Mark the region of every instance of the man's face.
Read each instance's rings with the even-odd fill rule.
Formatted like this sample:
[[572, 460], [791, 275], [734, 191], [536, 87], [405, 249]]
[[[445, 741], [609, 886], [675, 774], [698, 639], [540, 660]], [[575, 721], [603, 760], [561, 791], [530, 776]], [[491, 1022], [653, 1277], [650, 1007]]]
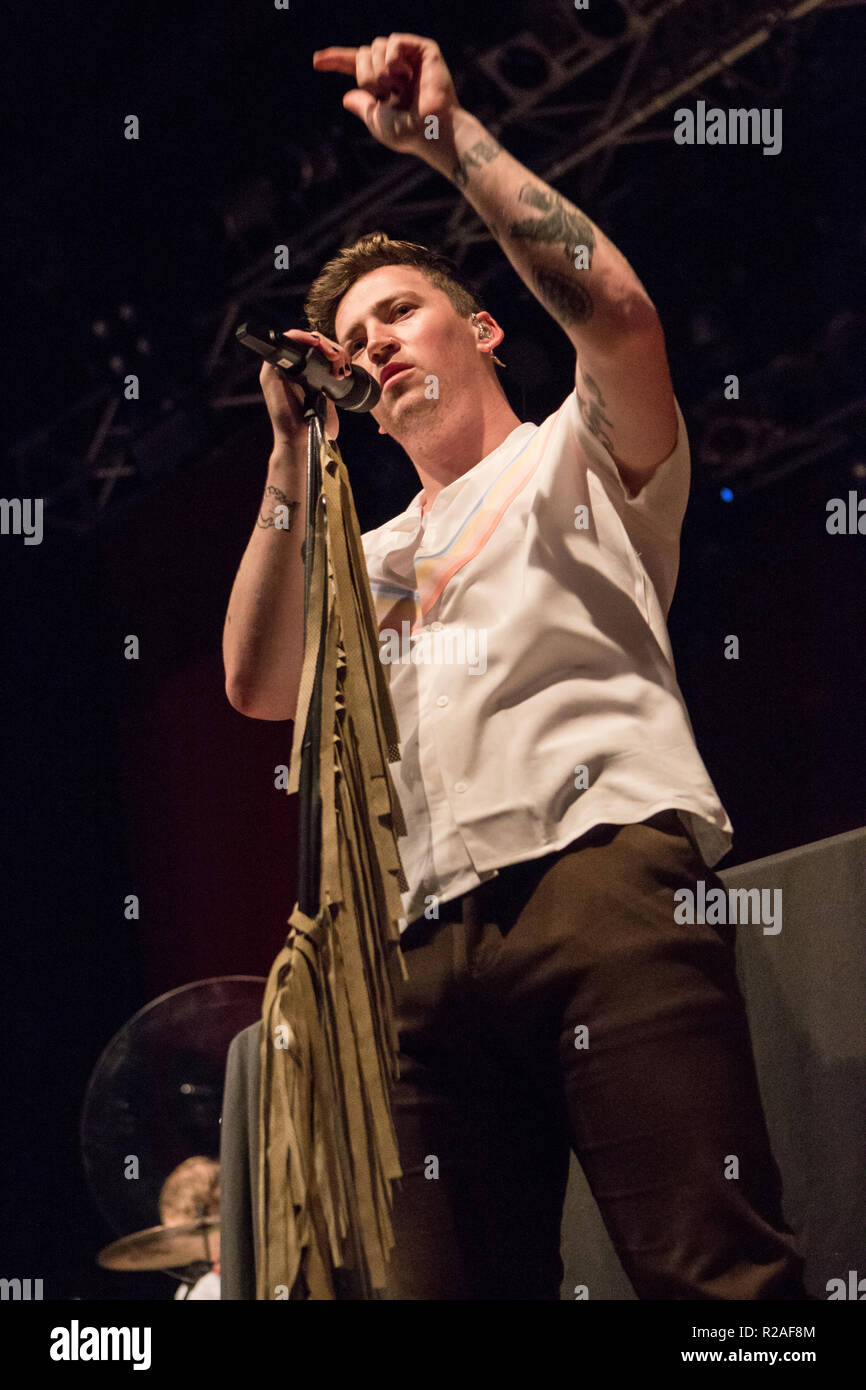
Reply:
[[[380, 381], [383, 370], [390, 364], [407, 364], [407, 368], [386, 381], [378, 404], [371, 414], [383, 430], [400, 438], [415, 417], [424, 416], [459, 389], [471, 391], [488, 369], [476, 346], [477, 336], [468, 318], [462, 320], [446, 295], [415, 267], [393, 265], [370, 271], [353, 284], [339, 303], [335, 323], [335, 340], [348, 351], [352, 362]], [[431, 389], [430, 376], [437, 378], [438, 396]]]

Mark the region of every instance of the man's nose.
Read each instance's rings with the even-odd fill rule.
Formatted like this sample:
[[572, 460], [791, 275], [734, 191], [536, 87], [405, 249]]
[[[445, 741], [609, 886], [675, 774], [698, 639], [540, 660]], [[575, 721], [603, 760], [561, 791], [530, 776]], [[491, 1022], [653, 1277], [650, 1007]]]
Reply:
[[383, 365], [393, 353], [397, 346], [395, 338], [384, 329], [379, 335], [374, 335], [367, 343], [367, 354], [370, 362], [376, 365]]

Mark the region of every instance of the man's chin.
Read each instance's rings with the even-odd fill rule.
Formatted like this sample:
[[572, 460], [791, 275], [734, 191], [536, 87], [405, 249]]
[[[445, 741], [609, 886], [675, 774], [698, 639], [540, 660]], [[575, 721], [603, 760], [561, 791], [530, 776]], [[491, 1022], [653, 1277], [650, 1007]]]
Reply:
[[403, 398], [388, 411], [388, 416], [379, 422], [379, 429], [399, 441], [415, 431], [418, 427], [429, 428], [431, 409], [439, 403], [428, 399], [423, 395], [413, 394], [411, 398]]

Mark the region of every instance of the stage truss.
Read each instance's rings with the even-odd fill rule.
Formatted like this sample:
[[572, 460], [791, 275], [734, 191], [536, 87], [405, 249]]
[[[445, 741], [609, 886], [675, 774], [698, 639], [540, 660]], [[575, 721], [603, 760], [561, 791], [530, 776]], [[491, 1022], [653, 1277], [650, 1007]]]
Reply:
[[[628, 196], [628, 177], [611, 178], [618, 150], [633, 144], [673, 140], [672, 109], [691, 96], [707, 96], [724, 105], [776, 105], [796, 66], [803, 29], [817, 13], [862, 4], [864, 0], [807, 0], [758, 6], [747, 0], [593, 0], [586, 13], [540, 2], [527, 11], [531, 26], [475, 56], [454, 74], [461, 100], [509, 150], [532, 165], [533, 172], [600, 218], [607, 198]], [[374, 227], [401, 228], [397, 234], [441, 248], [483, 288], [498, 274], [504, 259], [481, 220], [448, 182], [417, 160], [413, 166], [377, 146], [359, 124], [337, 152], [343, 197], [325, 214], [292, 232], [274, 227], [274, 241], [288, 243], [291, 271], [275, 271], [272, 254], [244, 268], [200, 327], [202, 351], [197, 382], [164, 392], [152, 411], [127, 412], [118, 383], [110, 380], [20, 442], [12, 452], [20, 496], [44, 498], [46, 526], [88, 532], [121, 505], [125, 511], [146, 483], [234, 432], [263, 407], [256, 359], [236, 347], [234, 327], [264, 301], [279, 305], [284, 322], [301, 324], [307, 286], [322, 263], [341, 246]], [[721, 481], [735, 472], [741, 493], [830, 456], [863, 427], [866, 399], [852, 401], [799, 432], [768, 430], [757, 421], [751, 447], [733, 461], [708, 449], [707, 464]], [[767, 58], [756, 80], [754, 56]], [[87, 442], [70, 449], [70, 435]], [[712, 421], [704, 421], [704, 436], [712, 433]]]

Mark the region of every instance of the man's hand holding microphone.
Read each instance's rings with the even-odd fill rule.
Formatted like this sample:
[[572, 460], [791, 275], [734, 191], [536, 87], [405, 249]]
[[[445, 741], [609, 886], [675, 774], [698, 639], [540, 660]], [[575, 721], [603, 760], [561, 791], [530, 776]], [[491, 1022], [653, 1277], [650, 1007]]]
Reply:
[[[259, 378], [274, 433], [274, 451], [285, 451], [289, 457], [306, 459], [307, 424], [303, 414], [304, 389], [302, 384], [293, 381], [270, 362], [263, 361]], [[317, 347], [330, 361], [332, 375], [340, 379], [351, 375], [351, 363], [347, 353], [336, 343], [319, 333], [298, 329], [284, 331], [283, 336], [296, 342], [300, 345]], [[326, 396], [326, 437], [336, 440], [339, 430], [339, 415], [334, 402]]]

